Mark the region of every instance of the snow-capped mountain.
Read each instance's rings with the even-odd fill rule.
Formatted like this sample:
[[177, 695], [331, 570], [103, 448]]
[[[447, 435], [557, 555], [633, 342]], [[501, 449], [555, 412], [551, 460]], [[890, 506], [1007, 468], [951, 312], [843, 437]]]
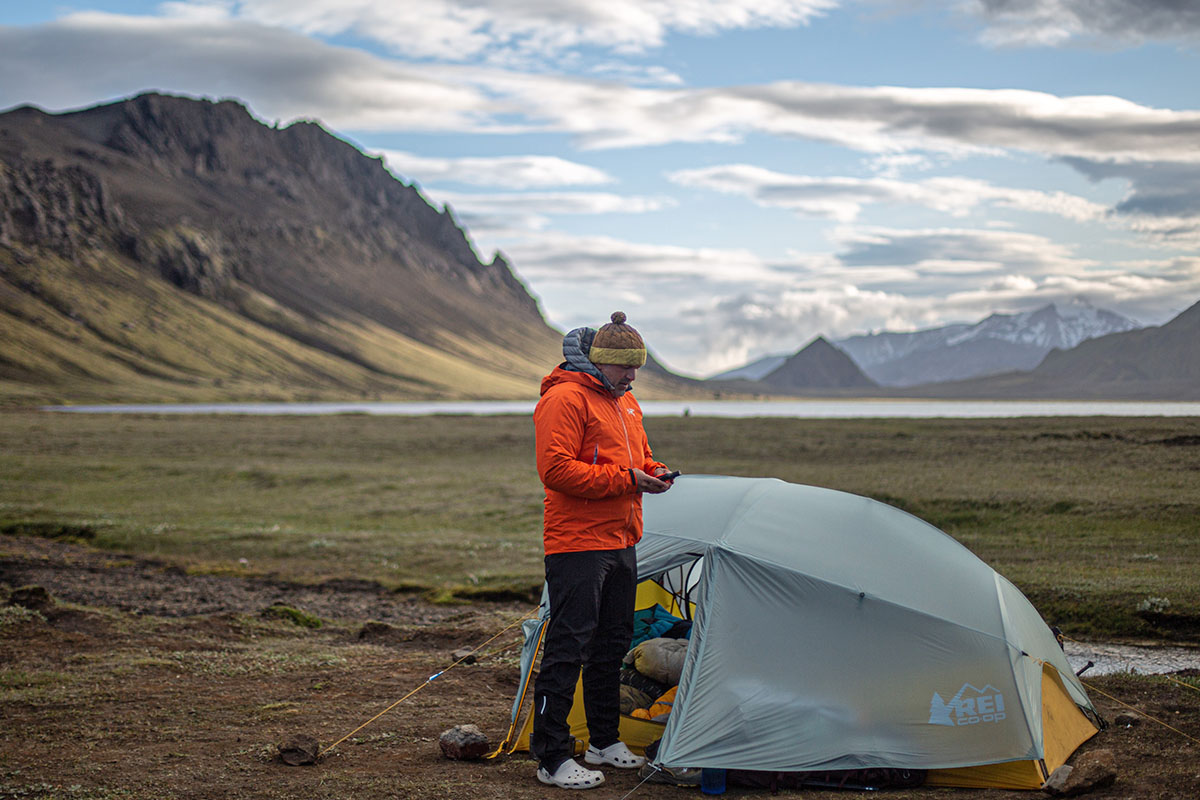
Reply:
[[1097, 308], [1083, 301], [1048, 305], [1032, 311], [1013, 314], [994, 314], [975, 324], [956, 324], [909, 333], [881, 333], [836, 340], [835, 344], [849, 354], [870, 378], [884, 386], [906, 386], [963, 379], [1017, 370], [1032, 370], [1053, 349], [1068, 350], [1086, 340], [1113, 333], [1139, 329], [1142, 325], [1115, 312]]
[[[1024, 373], [1012, 373], [946, 384], [935, 384], [901, 390], [906, 396], [950, 399], [983, 398], [1145, 400], [1200, 401], [1200, 303], [1195, 303], [1166, 324], [1106, 335], [1088, 340], [1069, 350], [1051, 350], [1034, 370]], [[1177, 437], [1181, 442], [1189, 437]]]
[[1140, 324], [1112, 311], [1096, 308], [1082, 301], [1076, 301], [1069, 304], [1052, 304], [1033, 311], [1009, 315], [994, 314], [956, 337], [951, 337], [948, 343], [951, 347], [976, 338], [991, 338], [1052, 349], [1071, 349], [1083, 341], [1103, 335], [1141, 328]]

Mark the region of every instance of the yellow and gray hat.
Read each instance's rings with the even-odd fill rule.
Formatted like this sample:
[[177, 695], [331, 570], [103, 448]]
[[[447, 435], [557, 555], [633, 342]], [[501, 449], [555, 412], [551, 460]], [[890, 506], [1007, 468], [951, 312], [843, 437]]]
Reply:
[[600, 327], [593, 339], [588, 357], [593, 364], [610, 364], [634, 367], [644, 366], [647, 358], [646, 349], [642, 338], [636, 329], [626, 323], [626, 314], [617, 310], [611, 316], [611, 322]]

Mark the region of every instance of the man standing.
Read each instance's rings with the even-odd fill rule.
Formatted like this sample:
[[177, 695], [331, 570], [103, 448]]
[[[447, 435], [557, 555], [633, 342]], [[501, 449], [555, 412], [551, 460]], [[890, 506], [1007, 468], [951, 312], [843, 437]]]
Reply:
[[585, 769], [574, 760], [567, 718], [581, 670], [590, 745], [583, 758], [588, 764], [637, 769], [645, 762], [619, 740], [619, 669], [631, 640], [637, 572], [634, 546], [642, 536], [641, 493], [664, 493], [671, 484], [654, 476], [667, 474], [667, 467], [654, 460], [643, 428], [641, 408], [629, 390], [638, 369], [646, 362], [646, 349], [640, 334], [625, 322], [625, 313], [617, 312], [597, 332], [585, 327], [568, 332], [563, 343], [564, 361], [542, 380], [540, 400], [534, 413], [538, 473], [545, 487], [544, 531], [545, 565], [550, 615], [539, 673], [534, 688], [534, 723], [531, 750], [539, 762], [537, 777], [544, 784], [581, 789], [596, 787], [605, 780], [601, 771]]

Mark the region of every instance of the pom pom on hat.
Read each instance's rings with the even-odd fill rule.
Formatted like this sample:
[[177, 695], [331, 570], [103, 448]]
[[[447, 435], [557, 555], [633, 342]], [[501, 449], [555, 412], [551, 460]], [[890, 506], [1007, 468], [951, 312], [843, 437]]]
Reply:
[[626, 323], [627, 318], [624, 312], [616, 311], [611, 316], [611, 322], [602, 326], [595, 335], [589, 353], [589, 360], [595, 364], [611, 364], [624, 366], [639, 367], [644, 365], [647, 357], [644, 342], [636, 329]]

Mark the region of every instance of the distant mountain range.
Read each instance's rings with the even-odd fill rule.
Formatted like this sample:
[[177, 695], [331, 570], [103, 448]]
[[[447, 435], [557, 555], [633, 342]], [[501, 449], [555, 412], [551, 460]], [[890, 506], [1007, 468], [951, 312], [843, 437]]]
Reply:
[[1112, 333], [1139, 329], [1140, 324], [1119, 314], [1078, 301], [1070, 304], [1051, 304], [1033, 311], [1014, 314], [994, 314], [975, 324], [959, 324], [909, 333], [880, 333], [837, 340], [836, 345], [850, 355], [869, 377], [881, 385], [902, 387], [966, 379], [1016, 370], [1027, 371], [1037, 366], [1052, 349], [1072, 349], [1083, 341]]
[[[1069, 349], [1088, 339], [1112, 333], [1139, 329], [1140, 324], [1114, 312], [1096, 308], [1081, 300], [1062, 305], [1051, 304], [1033, 311], [1013, 314], [993, 314], [978, 323], [961, 323], [906, 333], [883, 332], [833, 340], [832, 344], [849, 355], [867, 377], [881, 386], [909, 386], [958, 380], [1018, 370], [1032, 370], [1053, 349]], [[770, 355], [715, 376], [709, 380], [762, 380], [786, 361], [788, 355]]]
[[[963, 398], [1048, 398], [1200, 400], [1200, 304], [1191, 307], [1163, 327], [1144, 328], [1121, 315], [1079, 302], [1060, 306], [1052, 305], [1020, 314], [994, 314], [976, 324], [961, 324], [910, 333], [882, 333], [828, 342], [821, 337], [793, 355], [768, 356], [709, 379], [711, 385], [744, 391], [771, 391], [802, 394]], [[837, 350], [845, 360], [834, 370], [829, 366], [834, 360], [827, 350]]]
[[[310, 121], [275, 128], [257, 121], [241, 104], [150, 94], [62, 115], [24, 106], [0, 115], [0, 376], [4, 402], [133, 400], [535, 398], [540, 377], [561, 359], [561, 335], [546, 324], [534, 299], [500, 254], [482, 262], [449, 210], [438, 210], [374, 159]], [[686, 392], [691, 383], [651, 364], [639, 385], [645, 394]], [[598, 323], [612, 309], [598, 309]]]
[[1010, 397], [1045, 399], [1183, 400], [1200, 402], [1200, 303], [1196, 303], [1164, 325], [1108, 335], [1084, 341], [1071, 350], [1052, 350], [1033, 371], [1011, 373], [950, 383], [934, 384], [903, 390], [907, 396], [951, 398]]

